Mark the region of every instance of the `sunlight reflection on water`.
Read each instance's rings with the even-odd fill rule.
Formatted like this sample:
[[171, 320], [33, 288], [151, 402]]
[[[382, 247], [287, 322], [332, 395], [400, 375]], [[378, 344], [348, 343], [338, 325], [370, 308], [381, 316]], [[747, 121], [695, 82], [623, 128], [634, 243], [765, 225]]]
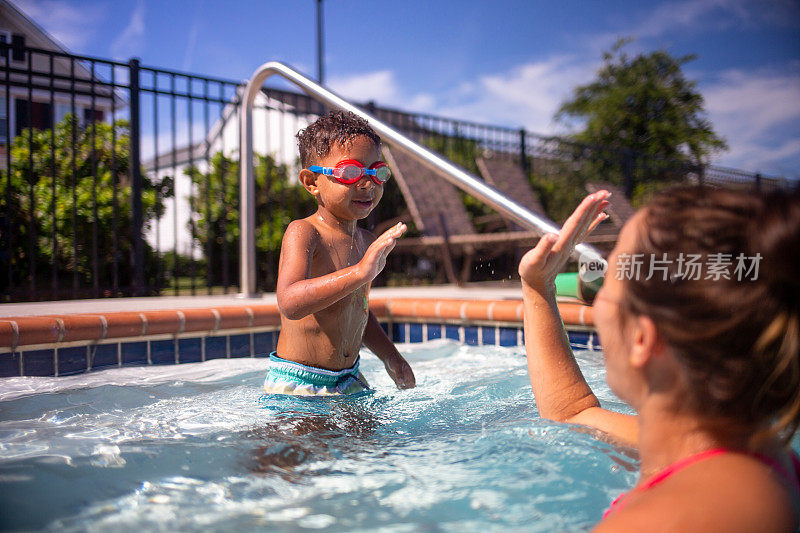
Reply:
[[[219, 360], [173, 367], [122, 368], [67, 378], [14, 378], [2, 385], [0, 425], [0, 514], [8, 528], [59, 530], [236, 530], [267, 526], [276, 531], [335, 527], [347, 530], [495, 530], [513, 528], [538, 531], [590, 529], [614, 495], [633, 485], [637, 463], [626, 453], [587, 434], [539, 418], [534, 405], [521, 348], [459, 346], [446, 340], [400, 346], [417, 373], [418, 388], [402, 391], [395, 389], [380, 363], [366, 351], [362, 355], [362, 371], [376, 390], [372, 394], [349, 398], [317, 399], [260, 396], [266, 359]], [[604, 384], [601, 353], [578, 352], [579, 361], [604, 404], [625, 410]]]

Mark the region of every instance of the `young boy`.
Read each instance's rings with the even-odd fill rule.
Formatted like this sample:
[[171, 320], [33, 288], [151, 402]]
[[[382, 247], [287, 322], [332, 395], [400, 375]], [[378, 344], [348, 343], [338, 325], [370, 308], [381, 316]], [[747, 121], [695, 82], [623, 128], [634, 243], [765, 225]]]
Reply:
[[410, 367], [387, 336], [367, 306], [370, 283], [382, 271], [387, 256], [407, 227], [401, 222], [378, 237], [357, 226], [357, 221], [366, 217], [377, 205], [383, 193], [383, 185], [390, 175], [388, 167], [381, 160], [381, 140], [364, 120], [349, 112], [336, 111], [321, 117], [298, 134], [301, 166], [299, 178], [304, 188], [317, 199], [318, 209], [313, 215], [290, 223], [282, 240], [277, 287], [277, 298], [281, 316], [281, 328], [276, 351], [270, 357], [270, 369], [263, 386], [266, 393], [305, 395], [351, 394], [370, 388], [359, 370], [359, 350], [364, 344], [382, 360], [388, 373], [400, 389], [415, 387], [415, 378]]

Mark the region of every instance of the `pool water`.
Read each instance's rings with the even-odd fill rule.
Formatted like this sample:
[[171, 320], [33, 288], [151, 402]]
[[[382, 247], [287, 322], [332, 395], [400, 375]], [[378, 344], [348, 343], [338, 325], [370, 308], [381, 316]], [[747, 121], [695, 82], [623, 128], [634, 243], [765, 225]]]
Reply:
[[[398, 392], [374, 355], [362, 352], [362, 372], [377, 391], [369, 395], [334, 399], [260, 398], [266, 359], [230, 359], [168, 367], [123, 368], [64, 378], [12, 378], [0, 382], [0, 530], [116, 531], [233, 531], [255, 529], [294, 531], [333, 528], [350, 531], [400, 531], [589, 530], [616, 495], [635, 484], [637, 464], [633, 454], [573, 427], [540, 419], [533, 400], [522, 347], [461, 346], [445, 340], [398, 346], [414, 367], [418, 388]], [[631, 412], [606, 387], [600, 352], [575, 352], [587, 379], [606, 407]]]

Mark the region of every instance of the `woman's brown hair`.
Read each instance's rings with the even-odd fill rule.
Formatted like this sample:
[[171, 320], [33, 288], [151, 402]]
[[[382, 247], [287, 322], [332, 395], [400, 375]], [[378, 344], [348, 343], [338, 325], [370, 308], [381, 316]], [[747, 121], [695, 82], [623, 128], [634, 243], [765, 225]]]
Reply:
[[[623, 308], [627, 313], [652, 317], [661, 336], [686, 368], [689, 384], [685, 407], [714, 421], [737, 425], [753, 433], [756, 440], [779, 434], [787, 442], [800, 426], [800, 238], [800, 194], [781, 192], [768, 195], [702, 186], [682, 186], [659, 193], [647, 205], [632, 254], [641, 254], [642, 274], [625, 280]], [[688, 271], [686, 259], [700, 257], [700, 276]]]

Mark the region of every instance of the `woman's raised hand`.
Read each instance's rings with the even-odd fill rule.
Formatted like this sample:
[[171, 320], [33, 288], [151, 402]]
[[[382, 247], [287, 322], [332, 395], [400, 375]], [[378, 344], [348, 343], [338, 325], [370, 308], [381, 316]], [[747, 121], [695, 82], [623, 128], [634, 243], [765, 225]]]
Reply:
[[566, 221], [559, 234], [550, 233], [543, 236], [534, 248], [527, 252], [521, 259], [518, 270], [523, 284], [541, 293], [554, 290], [555, 278], [569, 259], [571, 252], [577, 244], [583, 241], [588, 233], [592, 231], [597, 225], [609, 216], [601, 211], [610, 204], [607, 200], [611, 195], [609, 191], [601, 190], [586, 197]]

